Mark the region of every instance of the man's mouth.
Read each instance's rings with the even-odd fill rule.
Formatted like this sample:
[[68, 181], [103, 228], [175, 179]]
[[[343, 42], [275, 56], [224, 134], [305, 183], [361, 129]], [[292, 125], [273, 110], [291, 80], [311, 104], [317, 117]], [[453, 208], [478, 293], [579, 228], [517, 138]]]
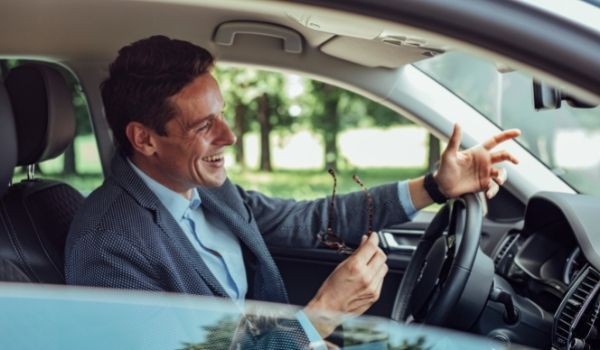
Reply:
[[205, 157], [202, 158], [203, 161], [210, 162], [219, 162], [223, 160], [224, 158], [225, 157], [221, 154], [219, 155], [213, 155]]

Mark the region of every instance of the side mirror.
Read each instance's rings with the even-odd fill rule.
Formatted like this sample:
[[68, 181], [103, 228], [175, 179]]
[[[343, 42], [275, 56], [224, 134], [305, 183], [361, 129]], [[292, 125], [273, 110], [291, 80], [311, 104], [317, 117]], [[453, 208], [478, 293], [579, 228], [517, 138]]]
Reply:
[[533, 81], [534, 108], [537, 110], [544, 110], [559, 109], [561, 106], [561, 101], [564, 100], [572, 107], [577, 108], [595, 108], [597, 105], [586, 102], [572, 96], [562, 93], [561, 91], [541, 82]]

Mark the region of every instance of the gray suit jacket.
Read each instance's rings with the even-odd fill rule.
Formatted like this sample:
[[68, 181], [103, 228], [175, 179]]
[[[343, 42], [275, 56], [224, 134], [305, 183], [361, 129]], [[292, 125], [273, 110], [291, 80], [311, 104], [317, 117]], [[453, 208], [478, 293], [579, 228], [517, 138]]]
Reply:
[[[90, 195], [76, 216], [70, 230], [65, 247], [65, 272], [67, 284], [163, 291], [205, 295], [227, 296], [225, 292], [193, 247], [177, 223], [155, 195], [135, 173], [123, 156], [116, 155], [112, 163], [112, 172], [102, 185]], [[242, 245], [248, 278], [248, 299], [287, 302], [287, 294], [280, 274], [267, 248], [267, 244], [277, 246], [314, 247], [318, 245], [316, 234], [325, 229], [327, 222], [327, 200], [303, 201], [270, 198], [257, 192], [246, 191], [227, 180], [223, 186], [213, 189], [199, 188], [204, 215], [219, 217], [239, 239]], [[336, 204], [337, 216], [336, 229], [347, 242], [357, 243], [366, 230], [366, 201], [362, 192], [339, 196]], [[399, 202], [396, 184], [377, 187], [370, 190], [374, 199], [374, 228], [378, 229], [385, 225], [406, 221], [406, 216]]]

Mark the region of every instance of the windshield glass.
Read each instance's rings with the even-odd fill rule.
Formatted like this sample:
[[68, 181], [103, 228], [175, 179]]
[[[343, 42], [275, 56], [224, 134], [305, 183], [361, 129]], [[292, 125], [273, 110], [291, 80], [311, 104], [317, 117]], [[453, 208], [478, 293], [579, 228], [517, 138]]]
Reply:
[[578, 192], [599, 195], [600, 193], [600, 157], [600, 108], [573, 108], [563, 101], [560, 109], [535, 111], [533, 101], [532, 77], [521, 72], [501, 69], [494, 63], [462, 53], [449, 52], [442, 55], [416, 63], [415, 66], [443, 85], [474, 108], [488, 119], [503, 129], [518, 128], [522, 130], [522, 136], [517, 140], [549, 168]]

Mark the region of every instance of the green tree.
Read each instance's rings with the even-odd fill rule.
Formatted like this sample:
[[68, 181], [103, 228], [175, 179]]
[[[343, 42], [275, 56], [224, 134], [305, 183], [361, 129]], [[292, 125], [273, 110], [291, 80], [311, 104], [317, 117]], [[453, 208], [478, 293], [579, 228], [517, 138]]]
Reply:
[[228, 67], [226, 68], [217, 68], [214, 72], [217, 79], [220, 83], [225, 102], [225, 114], [232, 124], [233, 129], [238, 139], [234, 146], [235, 152], [235, 161], [242, 169], [245, 168], [245, 159], [244, 138], [249, 129], [253, 117], [251, 111], [248, 106], [251, 102], [252, 97], [247, 92], [248, 87], [252, 84], [255, 79], [253, 74], [246, 69]]
[[307, 86], [307, 94], [302, 102], [306, 108], [304, 112], [312, 129], [321, 135], [324, 145], [325, 169], [332, 168], [337, 168], [339, 158], [338, 141], [338, 136], [341, 131], [353, 127], [366, 127], [376, 125], [380, 127], [402, 124], [409, 124], [410, 121], [402, 117], [397, 113], [381, 104], [349, 91], [318, 81], [308, 81]]
[[214, 72], [221, 84], [227, 106], [227, 112], [234, 114], [234, 129], [238, 138], [236, 146], [236, 160], [242, 167], [244, 162], [243, 136], [248, 131], [254, 129], [260, 132], [260, 155], [259, 170], [268, 172], [272, 171], [271, 156], [271, 146], [270, 142], [271, 134], [274, 130], [285, 130], [294, 122], [294, 118], [288, 113], [290, 101], [284, 92], [285, 78], [282, 74], [249, 69], [229, 68], [220, 68]]

